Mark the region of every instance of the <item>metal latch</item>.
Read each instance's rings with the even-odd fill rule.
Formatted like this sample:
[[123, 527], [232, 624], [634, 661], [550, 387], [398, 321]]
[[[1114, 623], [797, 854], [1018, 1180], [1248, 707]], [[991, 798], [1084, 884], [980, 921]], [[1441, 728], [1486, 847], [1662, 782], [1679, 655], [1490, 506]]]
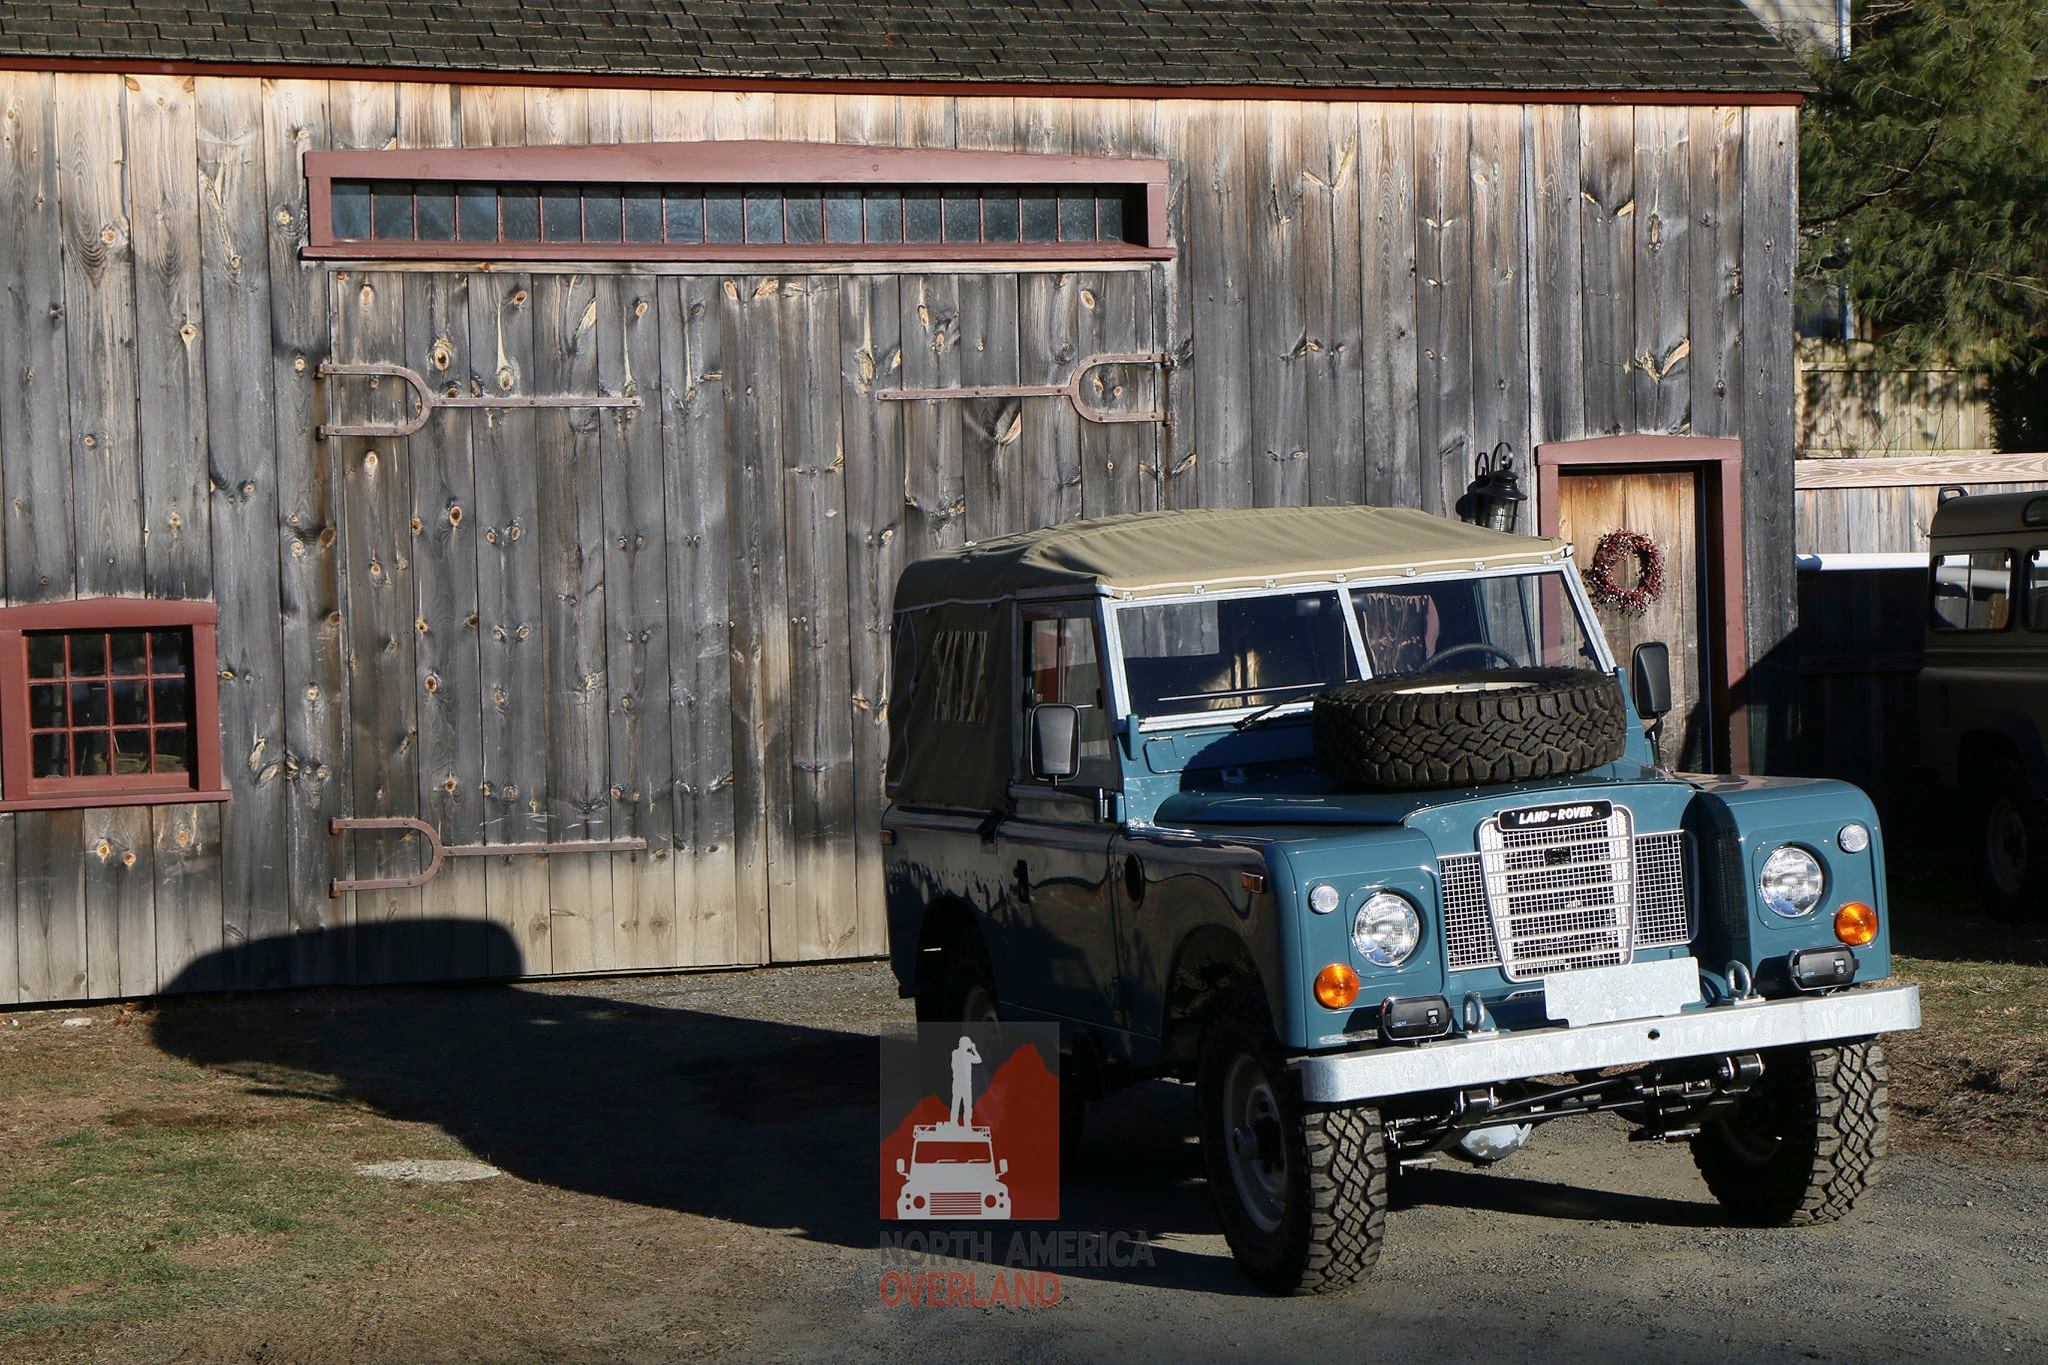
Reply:
[[639, 408], [643, 404], [637, 395], [596, 396], [552, 395], [436, 394], [417, 371], [405, 366], [387, 363], [347, 363], [323, 361], [316, 371], [321, 379], [362, 377], [399, 379], [412, 389], [415, 410], [410, 417], [400, 422], [323, 423], [317, 428], [320, 437], [404, 438], [422, 429], [435, 409], [447, 408], [484, 409], [495, 408], [526, 409], [549, 408]]
[[439, 873], [446, 859], [462, 857], [513, 856], [644, 851], [649, 846], [644, 838], [609, 840], [445, 846], [432, 825], [412, 817], [337, 817], [330, 821], [330, 834], [366, 831], [401, 831], [419, 833], [426, 841], [430, 851], [427, 863], [419, 873], [410, 876], [362, 879], [332, 879], [329, 896], [335, 898], [353, 892], [404, 889], [425, 885]]

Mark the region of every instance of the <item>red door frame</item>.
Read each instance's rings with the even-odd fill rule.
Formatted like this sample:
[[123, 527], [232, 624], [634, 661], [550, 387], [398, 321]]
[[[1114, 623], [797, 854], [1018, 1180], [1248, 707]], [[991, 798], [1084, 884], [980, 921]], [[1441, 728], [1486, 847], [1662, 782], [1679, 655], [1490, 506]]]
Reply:
[[1732, 704], [1749, 667], [1744, 584], [1745, 559], [1740, 440], [1674, 435], [1625, 435], [1542, 443], [1536, 447], [1540, 534], [1554, 537], [1558, 531], [1560, 478], [1563, 473], [1626, 473], [1637, 470], [1692, 469], [1702, 475], [1708, 525], [1706, 571], [1718, 598], [1709, 626], [1719, 630], [1710, 687], [1714, 712], [1725, 718], [1727, 755], [1731, 772], [1749, 772], [1748, 708]]

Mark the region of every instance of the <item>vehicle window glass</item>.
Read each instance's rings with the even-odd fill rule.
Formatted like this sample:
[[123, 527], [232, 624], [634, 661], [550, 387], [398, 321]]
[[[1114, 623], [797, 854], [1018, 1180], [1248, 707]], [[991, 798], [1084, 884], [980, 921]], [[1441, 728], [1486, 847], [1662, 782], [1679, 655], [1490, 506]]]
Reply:
[[1931, 621], [1936, 630], [1990, 631], [2003, 629], [2009, 623], [2013, 551], [2003, 549], [1988, 549], [1935, 555], [1931, 580]]
[[1065, 703], [1079, 708], [1080, 770], [1065, 785], [1106, 786], [1113, 784], [1114, 774], [1106, 694], [1091, 605], [1076, 604], [1026, 610], [1023, 614], [1024, 644], [1022, 655], [1024, 675], [1019, 693], [1024, 716], [1037, 703]]
[[2028, 626], [2035, 630], [2048, 630], [2048, 548], [2035, 548], [2030, 554], [2027, 569], [2026, 600], [2026, 618]]
[[1308, 698], [1323, 688], [1359, 676], [1337, 592], [1320, 592], [1123, 607], [1119, 622], [1132, 710], [1143, 716], [1166, 716], [1259, 707]]
[[1352, 598], [1367, 653], [1375, 676], [1437, 670], [1462, 670], [1495, 667], [1599, 667], [1597, 653], [1559, 574], [1543, 573], [1355, 588]]

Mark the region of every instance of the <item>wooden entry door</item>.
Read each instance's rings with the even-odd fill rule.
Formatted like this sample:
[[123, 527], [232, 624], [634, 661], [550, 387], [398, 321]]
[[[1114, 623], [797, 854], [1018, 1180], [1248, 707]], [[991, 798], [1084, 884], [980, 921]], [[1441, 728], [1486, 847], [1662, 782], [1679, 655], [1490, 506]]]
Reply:
[[[1724, 719], [1716, 712], [1714, 651], [1720, 646], [1706, 555], [1706, 501], [1699, 467], [1652, 470], [1565, 472], [1558, 477], [1557, 534], [1572, 542], [1581, 572], [1589, 570], [1601, 538], [1616, 530], [1635, 530], [1653, 539], [1663, 552], [1665, 588], [1641, 613], [1596, 604], [1595, 610], [1618, 663], [1626, 664], [1638, 644], [1661, 640], [1669, 646], [1672, 662], [1673, 709], [1665, 719], [1660, 747], [1662, 760], [1688, 771], [1708, 771], [1725, 762]], [[1637, 583], [1635, 562], [1629, 558], [1616, 575], [1622, 588]]]

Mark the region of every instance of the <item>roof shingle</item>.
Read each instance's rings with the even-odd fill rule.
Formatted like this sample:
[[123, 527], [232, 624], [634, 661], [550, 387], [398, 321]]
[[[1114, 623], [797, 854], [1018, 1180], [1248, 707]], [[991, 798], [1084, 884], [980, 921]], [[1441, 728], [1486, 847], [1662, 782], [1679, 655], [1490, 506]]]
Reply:
[[249, 62], [253, 52], [281, 52], [284, 63], [544, 74], [865, 82], [903, 80], [1006, 84], [1247, 86], [1330, 89], [1385, 87], [1466, 91], [1783, 92], [1806, 88], [1801, 62], [1736, 0], [1048, 0], [1032, 4], [958, 0], [942, 5], [889, 0], [605, 0], [465, 0], [432, 5], [395, 0], [86, 0], [74, 4], [0, 0], [0, 58], [27, 55], [204, 63]]

